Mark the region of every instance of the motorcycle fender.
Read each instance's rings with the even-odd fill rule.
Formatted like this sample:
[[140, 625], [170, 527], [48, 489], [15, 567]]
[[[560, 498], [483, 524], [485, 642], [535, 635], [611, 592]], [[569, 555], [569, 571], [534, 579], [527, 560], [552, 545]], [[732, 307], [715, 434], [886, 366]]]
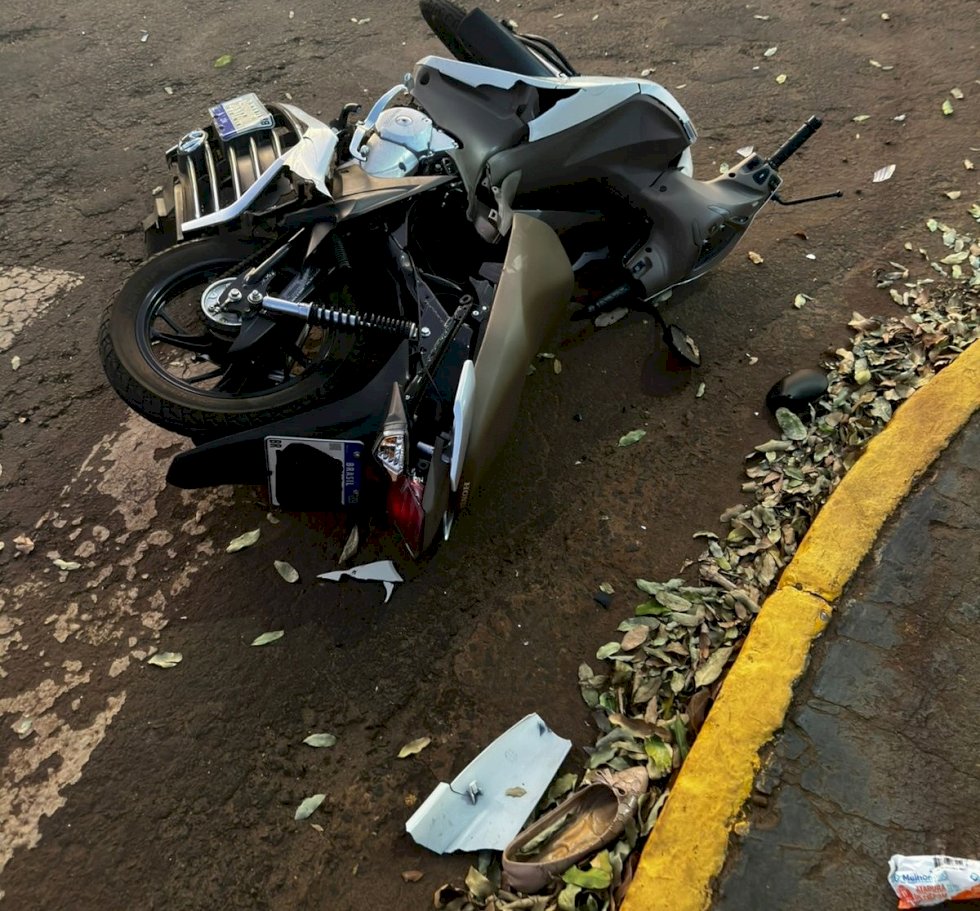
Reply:
[[572, 268], [556, 233], [546, 224], [528, 215], [515, 213], [501, 278], [496, 291], [483, 341], [475, 361], [472, 418], [462, 476], [464, 487], [477, 484], [507, 438], [514, 423], [529, 364], [564, 316], [573, 286]]

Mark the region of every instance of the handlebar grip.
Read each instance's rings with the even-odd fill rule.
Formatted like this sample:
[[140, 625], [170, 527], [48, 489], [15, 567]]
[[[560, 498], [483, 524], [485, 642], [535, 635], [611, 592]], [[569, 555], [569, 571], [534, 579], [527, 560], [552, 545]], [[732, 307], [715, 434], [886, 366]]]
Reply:
[[768, 159], [771, 167], [778, 170], [784, 162], [799, 150], [802, 145], [822, 126], [822, 120], [816, 116], [812, 116]]

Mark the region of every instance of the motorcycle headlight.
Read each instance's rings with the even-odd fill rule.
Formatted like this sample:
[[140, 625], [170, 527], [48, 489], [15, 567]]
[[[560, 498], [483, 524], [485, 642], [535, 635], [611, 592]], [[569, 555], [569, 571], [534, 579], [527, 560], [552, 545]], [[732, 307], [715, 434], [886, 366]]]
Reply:
[[406, 455], [409, 446], [407, 417], [401, 388], [396, 381], [393, 386], [385, 422], [373, 449], [374, 456], [393, 481], [404, 475], [406, 466]]

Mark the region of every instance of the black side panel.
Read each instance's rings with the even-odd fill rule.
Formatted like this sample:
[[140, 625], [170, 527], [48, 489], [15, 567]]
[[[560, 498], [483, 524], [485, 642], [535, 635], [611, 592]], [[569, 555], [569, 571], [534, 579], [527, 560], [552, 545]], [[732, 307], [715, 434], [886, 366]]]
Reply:
[[539, 109], [538, 93], [534, 88], [517, 82], [510, 90], [489, 86], [472, 87], [423, 65], [416, 68], [412, 93], [434, 122], [457, 139], [463, 147], [453, 155], [464, 181], [471, 193], [487, 159], [500, 150], [515, 145], [527, 137], [527, 122], [537, 116]]
[[589, 180], [600, 180], [629, 198], [650, 184], [689, 144], [681, 124], [671, 112], [650, 96], [636, 94], [612, 109], [559, 133], [515, 148], [505, 148], [491, 158], [488, 164], [493, 185], [499, 186], [508, 174], [519, 170], [522, 175], [517, 195], [551, 187], [577, 184]]
[[167, 481], [174, 486], [190, 489], [228, 484], [264, 484], [267, 479], [265, 456], [265, 438], [269, 436], [306, 436], [341, 439], [366, 439], [379, 431], [393, 382], [405, 383], [408, 375], [408, 342], [403, 342], [385, 365], [366, 386], [346, 399], [324, 404], [300, 415], [203, 443], [175, 457], [168, 470]]
[[480, 9], [474, 9], [464, 18], [456, 32], [456, 37], [466, 50], [469, 60], [480, 65], [497, 68], [522, 75], [536, 77], [554, 77], [553, 72], [509, 31]]

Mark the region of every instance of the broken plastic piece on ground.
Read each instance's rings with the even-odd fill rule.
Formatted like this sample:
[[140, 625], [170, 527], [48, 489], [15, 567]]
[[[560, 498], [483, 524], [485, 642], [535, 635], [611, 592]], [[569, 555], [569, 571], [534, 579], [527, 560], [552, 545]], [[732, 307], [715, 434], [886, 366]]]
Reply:
[[898, 909], [910, 909], [938, 905], [948, 901], [963, 901], [980, 899], [980, 860], [938, 856], [911, 856], [893, 855], [889, 861], [888, 881], [898, 897]]
[[650, 785], [646, 767], [636, 766], [617, 773], [602, 770], [596, 782], [578, 791], [523, 832], [505, 849], [503, 857], [504, 876], [513, 887], [523, 892], [534, 893], [545, 887], [551, 877], [559, 875], [587, 856], [599, 850], [623, 832], [627, 821], [635, 812], [640, 798]]
[[385, 603], [387, 603], [394, 589], [394, 584], [403, 580], [391, 560], [384, 560], [340, 570], [319, 574], [316, 578], [338, 581], [345, 575], [363, 581], [376, 581], [383, 583], [385, 591]]
[[797, 414], [805, 412], [809, 405], [825, 394], [828, 388], [828, 377], [824, 371], [814, 368], [805, 368], [789, 374], [773, 385], [767, 394], [766, 399], [767, 408], [774, 414], [778, 408], [786, 408]]
[[[537, 714], [531, 713], [512, 726], [489, 745], [450, 783], [440, 782], [406, 823], [406, 830], [417, 843], [439, 854], [456, 851], [503, 850], [519, 831], [549, 784], [571, 746], [571, 742], [554, 734]], [[517, 788], [524, 789], [521, 797], [514, 796]]]
[[886, 181], [892, 177], [896, 169], [895, 164], [891, 164], [875, 171], [871, 181], [877, 183]]

